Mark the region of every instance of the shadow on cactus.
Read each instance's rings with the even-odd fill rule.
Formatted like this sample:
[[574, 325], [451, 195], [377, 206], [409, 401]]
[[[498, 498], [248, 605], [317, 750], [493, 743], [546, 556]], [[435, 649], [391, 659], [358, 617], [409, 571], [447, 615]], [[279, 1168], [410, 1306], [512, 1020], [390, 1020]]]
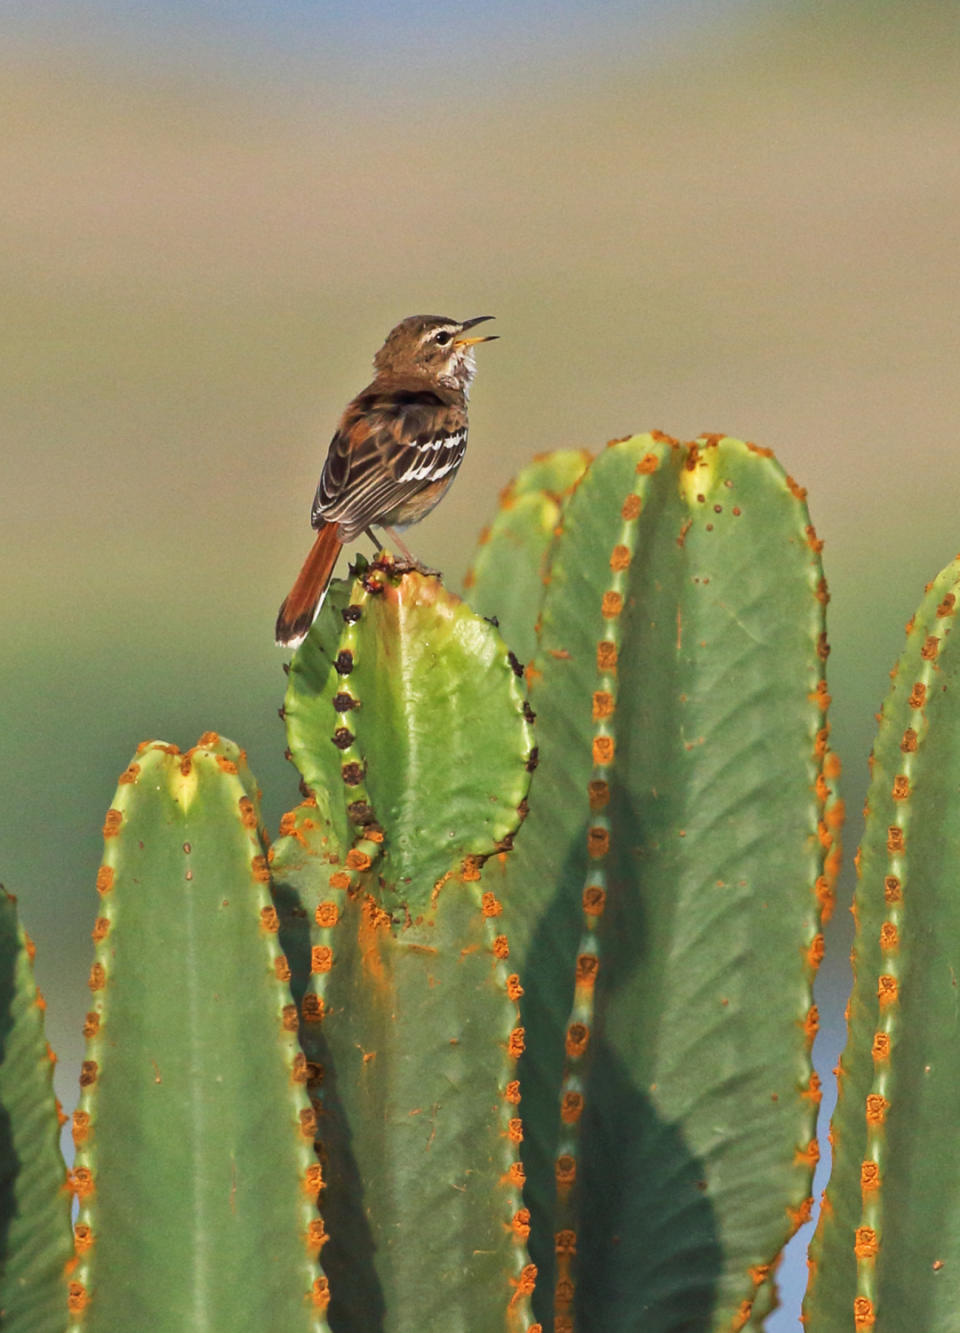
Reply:
[[[81, 1099], [72, 1121], [78, 1156], [68, 1178], [56, 1148], [57, 1114], [28, 948], [10, 900], [0, 901], [3, 1053], [0, 1124], [8, 1127], [0, 1298], [6, 1330], [275, 1329], [577, 1333], [758, 1328], [773, 1298], [772, 1276], [786, 1240], [811, 1214], [819, 1083], [809, 1057], [818, 1019], [811, 992], [833, 899], [842, 812], [826, 714], [825, 582], [802, 491], [763, 449], [718, 436], [686, 445], [652, 434], [615, 442], [594, 460], [574, 451], [539, 458], [505, 493], [467, 581], [473, 610], [431, 578], [398, 571], [384, 558], [336, 585], [291, 665], [284, 709], [290, 750], [307, 793], [270, 846], [242, 751], [211, 733], [186, 753], [155, 741], [139, 748], [106, 815]], [[944, 1032], [953, 998], [940, 985], [951, 945], [929, 923], [950, 908], [942, 884], [952, 858], [921, 853], [952, 827], [954, 570], [924, 604], [881, 728], [863, 865], [857, 991], [840, 1110], [833, 1208], [818, 1237], [807, 1328], [867, 1327], [910, 1286], [884, 1236], [925, 1273], [925, 1328], [950, 1328], [952, 1244], [902, 1205], [915, 1140], [932, 1137], [959, 1078], [948, 1050], [910, 1059], [905, 1034]], [[924, 1186], [947, 1218], [952, 1174], [944, 1163]], [[898, 1108], [929, 1100], [915, 1130]]]

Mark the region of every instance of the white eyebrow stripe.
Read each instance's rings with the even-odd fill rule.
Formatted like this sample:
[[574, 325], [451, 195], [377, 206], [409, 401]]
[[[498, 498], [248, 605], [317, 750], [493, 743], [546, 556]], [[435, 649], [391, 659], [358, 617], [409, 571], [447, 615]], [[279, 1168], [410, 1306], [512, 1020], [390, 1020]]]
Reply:
[[419, 342], [420, 346], [424, 345], [427, 341], [435, 338], [438, 333], [445, 331], [453, 335], [459, 330], [460, 326], [454, 323], [449, 324], [440, 324], [426, 329], [420, 337]]

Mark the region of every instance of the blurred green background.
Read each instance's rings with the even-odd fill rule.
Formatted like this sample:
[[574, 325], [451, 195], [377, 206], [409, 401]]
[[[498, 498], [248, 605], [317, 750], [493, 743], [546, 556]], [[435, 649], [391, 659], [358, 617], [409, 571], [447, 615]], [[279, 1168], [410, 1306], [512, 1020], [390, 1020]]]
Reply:
[[[679, 437], [721, 430], [768, 445], [808, 490], [830, 577], [834, 739], [845, 764], [849, 851], [858, 841], [874, 716], [921, 588], [960, 548], [957, 355], [960, 302], [960, 11], [954, 3], [655, 3], [323, 4], [107, 3], [6, 5], [2, 97], [0, 248], [3, 494], [0, 772], [4, 788], [0, 878], [17, 896], [34, 938], [64, 1103], [74, 1104], [103, 812], [138, 740], [157, 736], [186, 746], [211, 727], [247, 746], [272, 826], [297, 795], [276, 710], [285, 685], [272, 620], [310, 542], [308, 509], [331, 430], [388, 328], [407, 313], [496, 314], [499, 342], [480, 351], [468, 457], [448, 499], [414, 535], [417, 552], [456, 583], [468, 565], [472, 539], [513, 472], [538, 449], [601, 445], [610, 437], [657, 426]], [[829, 1070], [839, 1050], [850, 930], [843, 910], [821, 975], [819, 1064]], [[772, 1329], [797, 1328], [797, 1254]]]

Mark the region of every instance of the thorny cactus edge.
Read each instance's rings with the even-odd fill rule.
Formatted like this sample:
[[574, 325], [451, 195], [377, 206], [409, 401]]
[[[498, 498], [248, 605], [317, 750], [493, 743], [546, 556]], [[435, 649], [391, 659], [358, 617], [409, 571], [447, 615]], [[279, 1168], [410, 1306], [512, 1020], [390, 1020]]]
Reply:
[[[0, 1289], [12, 1333], [62, 1311], [61, 1327], [96, 1328], [140, 1310], [156, 1329], [184, 1327], [208, 1295], [209, 1327], [236, 1327], [235, 1303], [304, 1328], [419, 1330], [433, 1323], [480, 1330], [665, 1329], [696, 1319], [703, 1329], [754, 1327], [784, 1238], [809, 1214], [818, 1085], [808, 1057], [818, 1018], [809, 998], [839, 855], [838, 765], [829, 747], [820, 547], [798, 488], [761, 449], [717, 436], [684, 446], [657, 434], [618, 441], [591, 463], [576, 453], [544, 459], [509, 491], [477, 559], [472, 596], [491, 615], [511, 559], [537, 570], [503, 596], [502, 633], [532, 652], [523, 683], [491, 627], [415, 577], [332, 594], [326, 648], [357, 673], [318, 669], [316, 740], [300, 737], [313, 796], [287, 816], [269, 853], [241, 752], [209, 734], [187, 756], [156, 742], [133, 759], [106, 821], [83, 1099], [73, 1119], [79, 1153], [70, 1184], [82, 1201], [74, 1256], [64, 1270], [67, 1196], [56, 1155], [21, 1161], [13, 1181], [26, 1227], [9, 1226]], [[957, 713], [950, 631], [960, 585], [955, 565], [939, 578], [917, 616], [878, 733], [858, 901], [857, 983], [836, 1124], [837, 1166], [816, 1246], [807, 1328], [865, 1328], [898, 1317], [899, 1292], [911, 1291], [911, 1316], [940, 1333], [956, 1309], [948, 1216], [955, 1192], [938, 1141], [957, 1070], [938, 1010], [950, 941]], [[16, 1134], [38, 1117], [56, 1133], [47, 1054], [24, 941], [11, 907], [2, 1096]], [[216, 1179], [225, 1125], [235, 1145], [236, 1216], [214, 1224], [183, 1182]], [[210, 1251], [210, 1266], [155, 1282], [173, 1252], [150, 1255], [140, 1186], [153, 1180], [149, 1228]], [[440, 688], [411, 697], [372, 686], [414, 646], [422, 653], [406, 684], [439, 672]], [[497, 753], [477, 765], [471, 746], [492, 718]], [[264, 1267], [262, 1207], [273, 1209], [276, 1262]], [[132, 1283], [119, 1256], [128, 1241], [149, 1256]], [[247, 1228], [247, 1198], [257, 1199], [250, 1257], [230, 1228]], [[482, 696], [459, 696], [481, 660]], [[910, 1211], [918, 1170], [930, 1208]], [[190, 1169], [177, 1159], [188, 1107]], [[192, 1065], [178, 1088], [184, 1033]]]
[[[545, 1329], [625, 1328], [670, 1329], [682, 1318], [716, 1330], [742, 1326], [786, 1239], [810, 1214], [819, 1085], [809, 1059], [817, 1018], [810, 987], [822, 952], [821, 917], [831, 905], [842, 810], [834, 789], [838, 768], [828, 743], [824, 582], [819, 547], [800, 489], [762, 449], [716, 436], [683, 447], [661, 435], [615, 441], [574, 482], [551, 537], [545, 580], [519, 614], [538, 623], [538, 649], [526, 672], [540, 755], [527, 822], [503, 868], [502, 900], [525, 904], [512, 952], [525, 990], [520, 1010], [528, 1040], [519, 1068], [532, 1259], [540, 1271], [533, 1305]], [[483, 576], [499, 564], [488, 544], [516, 545], [515, 503], [510, 493], [478, 561], [472, 595], [494, 610], [495, 590]], [[547, 495], [559, 487], [541, 463]]]

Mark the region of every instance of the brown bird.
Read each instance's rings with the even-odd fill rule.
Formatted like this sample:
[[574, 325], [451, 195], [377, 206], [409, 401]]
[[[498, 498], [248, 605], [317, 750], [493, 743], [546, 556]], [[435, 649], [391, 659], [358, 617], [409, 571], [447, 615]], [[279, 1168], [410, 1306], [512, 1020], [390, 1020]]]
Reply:
[[411, 565], [421, 568], [395, 531], [420, 521], [434, 508], [450, 486], [465, 455], [468, 429], [467, 395], [476, 370], [473, 347], [497, 336], [465, 336], [471, 328], [494, 317], [483, 316], [460, 322], [446, 317], [417, 315], [405, 319], [392, 330], [374, 359], [375, 379], [348, 404], [332, 439], [312, 506], [311, 522], [318, 535], [291, 590], [280, 609], [276, 625], [276, 643], [296, 647], [306, 636], [320, 608], [342, 545], [364, 531], [376, 542], [371, 527], [381, 528]]

